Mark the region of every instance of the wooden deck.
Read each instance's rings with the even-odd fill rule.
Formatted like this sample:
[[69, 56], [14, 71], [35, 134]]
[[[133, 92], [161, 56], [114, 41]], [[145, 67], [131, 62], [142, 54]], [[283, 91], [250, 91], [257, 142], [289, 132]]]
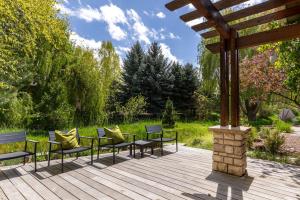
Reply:
[[[151, 199], [168, 199], [172, 200], [183, 199], [268, 199], [272, 200], [279, 199], [300, 199], [300, 168], [288, 165], [284, 165], [276, 163], [252, 159], [248, 159], [248, 172], [249, 176], [240, 178], [227, 175], [220, 173], [211, 173], [211, 151], [196, 149], [180, 146], [178, 153], [168, 153], [164, 156], [146, 156], [141, 159], [132, 159], [126, 156], [127, 152], [122, 152], [115, 165], [112, 165], [112, 161], [111, 154], [106, 154], [101, 156], [100, 160], [94, 162], [94, 166], [88, 165], [89, 157], [82, 157], [77, 160], [71, 159], [67, 159], [65, 167], [65, 173], [60, 173], [60, 168], [59, 161], [53, 161], [51, 167], [46, 167], [47, 162], [42, 162], [38, 163], [39, 171], [34, 174], [32, 164], [21, 165], [1, 168], [0, 177], [0, 199], [9, 199], [13, 200], [24, 199], [36, 200], [37, 199], [80, 199], [84, 200], [95, 199], [116, 199], [121, 200], [134, 199], [138, 200]], [[166, 150], [175, 151], [174, 146], [167, 146]]]

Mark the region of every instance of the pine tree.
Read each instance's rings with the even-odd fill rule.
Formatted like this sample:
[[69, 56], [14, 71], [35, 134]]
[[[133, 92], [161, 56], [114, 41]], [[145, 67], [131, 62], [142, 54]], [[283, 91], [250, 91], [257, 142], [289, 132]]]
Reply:
[[138, 96], [141, 92], [141, 79], [140, 74], [142, 68], [143, 70], [145, 54], [139, 42], [137, 42], [131, 47], [130, 51], [127, 54], [125, 59], [124, 60], [124, 70], [122, 74], [123, 81], [122, 88], [121, 100], [122, 102], [126, 102], [128, 100], [132, 97]]
[[163, 127], [168, 128], [174, 128], [175, 126], [175, 124], [176, 112], [174, 108], [173, 103], [169, 98], [166, 102], [165, 108], [162, 119], [162, 123]]
[[168, 61], [164, 56], [160, 47], [157, 42], [153, 42], [150, 46], [146, 55], [145, 60], [145, 65], [142, 71], [141, 75], [142, 85], [141, 89], [143, 96], [145, 96], [149, 104], [148, 111], [154, 113], [160, 113], [164, 106], [165, 102], [168, 97], [169, 92], [170, 88], [170, 72], [169, 74], [170, 65]]

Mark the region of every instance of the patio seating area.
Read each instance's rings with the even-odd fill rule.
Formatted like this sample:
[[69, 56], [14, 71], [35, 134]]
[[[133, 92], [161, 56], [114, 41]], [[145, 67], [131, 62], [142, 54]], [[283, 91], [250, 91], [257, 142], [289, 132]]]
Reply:
[[98, 160], [95, 157], [93, 166], [89, 165], [90, 160], [90, 156], [84, 157], [65, 159], [65, 171], [61, 174], [61, 165], [60, 160], [53, 160], [51, 166], [47, 168], [47, 162], [38, 162], [38, 172], [34, 174], [34, 164], [1, 167], [0, 180], [0, 199], [10, 199], [14, 200], [23, 199], [80, 199], [84, 200], [93, 199], [134, 199], [138, 200], [149, 199], [168, 199], [172, 200], [181, 199], [294, 199], [300, 199], [300, 167], [253, 159], [248, 159], [248, 177], [237, 177], [217, 172], [212, 172], [212, 152], [207, 150], [190, 148], [180, 145], [178, 153], [174, 153], [176, 148], [175, 145], [167, 145], [164, 149], [164, 155], [162, 157], [158, 148], [152, 156], [149, 148], [142, 159], [138, 153], [136, 159], [129, 157], [127, 151], [121, 152], [116, 159], [116, 164], [113, 165], [112, 154], [101, 154]]

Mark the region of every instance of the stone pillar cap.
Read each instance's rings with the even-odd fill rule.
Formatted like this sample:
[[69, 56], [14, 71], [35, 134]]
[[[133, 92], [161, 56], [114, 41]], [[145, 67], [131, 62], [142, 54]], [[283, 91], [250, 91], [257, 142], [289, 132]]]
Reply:
[[238, 133], [247, 133], [252, 129], [249, 127], [242, 126], [234, 127], [230, 126], [232, 125], [226, 126], [222, 126], [219, 125], [215, 126], [209, 127], [209, 130], [215, 132], [221, 132], [225, 133], [223, 132]]

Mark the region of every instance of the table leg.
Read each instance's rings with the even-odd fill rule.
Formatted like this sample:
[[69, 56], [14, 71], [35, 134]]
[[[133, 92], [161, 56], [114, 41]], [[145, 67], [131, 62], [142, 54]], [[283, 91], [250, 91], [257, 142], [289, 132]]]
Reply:
[[140, 146], [141, 159], [142, 158], [144, 157], [144, 151], [143, 146]]
[[132, 145], [130, 145], [130, 156], [132, 156]]

